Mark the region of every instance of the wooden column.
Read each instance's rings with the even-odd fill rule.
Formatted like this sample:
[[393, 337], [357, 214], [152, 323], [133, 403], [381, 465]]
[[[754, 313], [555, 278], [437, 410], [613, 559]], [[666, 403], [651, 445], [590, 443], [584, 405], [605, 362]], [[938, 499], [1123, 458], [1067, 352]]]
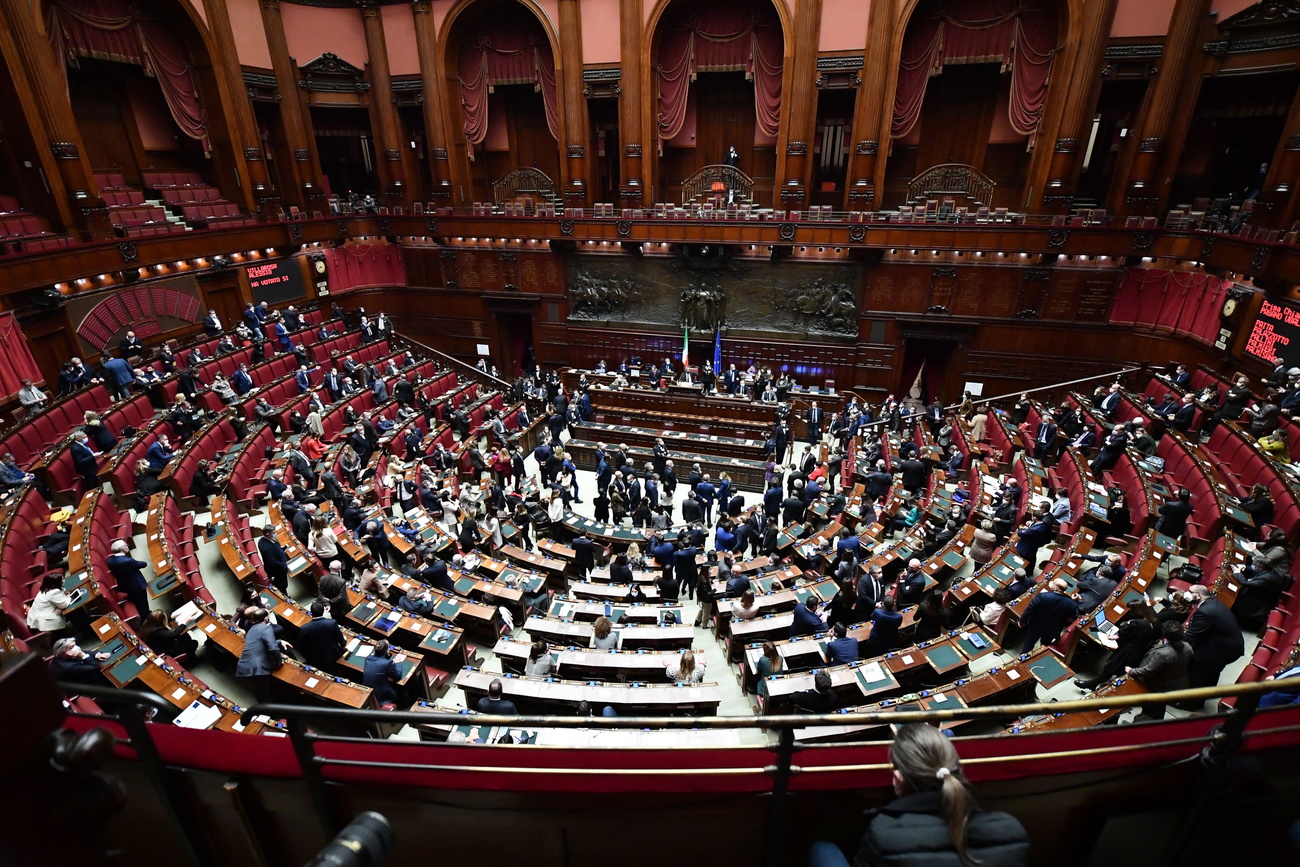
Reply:
[[225, 0], [203, 0], [205, 15], [213, 36], [215, 55], [212, 60], [237, 166], [242, 166], [243, 186], [247, 206], [263, 217], [273, 217], [280, 205], [279, 196], [275, 193], [267, 166], [258, 128], [243, 79]]
[[[440, 205], [452, 205], [454, 180], [448, 145], [450, 135], [446, 108], [447, 96], [446, 73], [437, 65], [436, 48], [437, 36], [429, 0], [414, 0], [412, 5], [415, 25], [416, 41], [423, 84], [423, 112], [428, 148], [432, 188], [430, 194], [432, 201]], [[460, 183], [467, 186], [468, 181], [461, 179]]]
[[582, 74], [582, 36], [579, 0], [559, 0], [559, 42], [560, 54], [556, 58], [557, 85], [563, 105], [561, 129], [563, 151], [562, 155], [567, 177], [563, 189], [564, 203], [569, 206], [583, 207], [591, 203], [589, 185], [591, 166], [590, 156], [587, 152], [589, 139], [589, 120]]
[[892, 104], [889, 100], [889, 91], [880, 84], [888, 80], [891, 64], [896, 65], [891, 52], [895, 14], [891, 3], [877, 0], [870, 7], [864, 65], [856, 97], [852, 134], [853, 145], [848, 175], [846, 208], [850, 210], [875, 210], [878, 201], [875, 175], [882, 142], [882, 127], [885, 131], [883, 142], [888, 147], [887, 120], [892, 114]]
[[280, 190], [285, 203], [298, 205], [307, 210], [321, 210], [324, 214], [323, 192], [311, 128], [307, 121], [295, 62], [289, 54], [280, 8], [280, 0], [261, 0], [261, 14], [277, 85], [278, 105], [285, 137], [292, 159], [286, 176], [292, 179], [294, 190]]
[[[643, 0], [620, 0], [622, 77], [619, 83], [619, 133], [621, 149], [620, 196], [623, 206], [634, 207], [651, 201], [649, 197], [653, 189], [653, 172], [657, 151], [657, 92], [652, 81], [642, 80], [646, 72], [643, 62], [644, 38]], [[668, 199], [666, 194], [659, 197], [661, 201]]]
[[[1106, 45], [1118, 0], [1092, 0], [1083, 7], [1084, 18], [1072, 29], [1078, 40], [1064, 105], [1062, 120], [1054, 142], [1044, 183], [1038, 186], [1028, 208], [1032, 211], [1045, 210], [1049, 212], [1068, 213], [1073, 204], [1083, 160], [1100, 93]], [[1040, 142], [1039, 147], [1047, 146], [1047, 142]]]
[[84, 227], [92, 238], [110, 237], [112, 232], [103, 203], [99, 197], [89, 160], [85, 155], [81, 137], [64, 84], [66, 79], [62, 73], [39, 16], [40, 5], [22, 0], [0, 0], [5, 32], [0, 35], [4, 61], [11, 74], [26, 116], [26, 124], [40, 154], [41, 165], [57, 208], [58, 221], [69, 231]]
[[380, 7], [372, 0], [361, 0], [361, 10], [369, 60], [370, 84], [369, 105], [372, 133], [374, 137], [376, 167], [382, 190], [382, 201], [390, 205], [408, 204], [411, 193], [406, 184], [408, 152], [393, 100], [390, 71]]
[[791, 66], [784, 75], [781, 99], [781, 125], [783, 134], [778, 136], [778, 149], [785, 154], [784, 169], [778, 164], [779, 201], [773, 203], [779, 207], [800, 208], [807, 202], [808, 190], [811, 181], [813, 136], [815, 132], [818, 97], [816, 64], [820, 31], [822, 2], [818, 0], [798, 0], [795, 17], [793, 50], [787, 46], [785, 62]]
[[[1264, 186], [1257, 198], [1256, 211], [1252, 218], [1254, 224], [1266, 224], [1274, 228], [1287, 229], [1300, 217], [1300, 197], [1295, 194], [1300, 181], [1300, 91], [1297, 91], [1289, 110], [1287, 120], [1270, 165]], [[1259, 210], [1265, 210], [1266, 214], [1260, 214]]]
[[1177, 0], [1164, 45], [1157, 76], [1149, 89], [1140, 116], [1142, 121], [1125, 155], [1124, 183], [1111, 203], [1111, 210], [1123, 214], [1151, 215], [1156, 213], [1162, 200], [1167, 193], [1170, 179], [1162, 176], [1160, 171], [1167, 154], [1177, 154], [1182, 143], [1169, 141], [1172, 122], [1181, 98], [1185, 98], [1184, 85], [1194, 57], [1202, 50], [1198, 38], [1209, 11], [1212, 0]]

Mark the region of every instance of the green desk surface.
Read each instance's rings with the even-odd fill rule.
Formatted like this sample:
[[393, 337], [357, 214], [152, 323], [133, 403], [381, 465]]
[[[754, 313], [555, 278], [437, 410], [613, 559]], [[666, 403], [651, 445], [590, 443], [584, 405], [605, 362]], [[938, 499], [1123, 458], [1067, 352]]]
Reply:
[[942, 556], [942, 562], [951, 569], [960, 569], [965, 563], [967, 558], [960, 552], [953, 550], [948, 550]]
[[964, 637], [962, 632], [952, 637], [958, 649], [970, 659], [975, 659], [992, 652], [997, 648], [996, 642], [985, 632], [981, 629], [967, 631], [964, 635], [969, 636], [978, 635], [986, 642], [983, 648], [976, 646], [968, 637]]
[[367, 623], [377, 615], [380, 610], [379, 606], [372, 601], [367, 600], [360, 603], [351, 610], [350, 616], [363, 623]]
[[445, 620], [452, 621], [461, 611], [461, 607], [456, 601], [443, 597], [437, 603], [434, 607], [433, 613]]
[[108, 670], [111, 676], [116, 682], [124, 684], [136, 678], [148, 663], [147, 657], [140, 653], [131, 653], [124, 656], [115, 662], [110, 663]]
[[998, 589], [1006, 585], [993, 576], [986, 572], [976, 578], [976, 583], [980, 586], [983, 591], [991, 596]]
[[1043, 686], [1049, 688], [1073, 676], [1073, 672], [1053, 653], [1049, 651], [1027, 662], [1030, 672]]
[[950, 643], [944, 642], [926, 648], [922, 651], [931, 665], [939, 674], [966, 664], [968, 660]]
[[155, 577], [150, 583], [150, 590], [152, 595], [160, 595], [167, 592], [177, 585], [178, 581], [178, 577], [175, 572], [170, 572], [163, 575]]
[[470, 578], [460, 577], [453, 580], [453, 585], [457, 594], [468, 597], [474, 590], [476, 582]]
[[114, 637], [95, 651], [95, 653], [108, 653], [111, 657], [102, 664], [106, 667], [111, 666], [123, 657], [128, 651], [133, 649], [120, 637]]
[[864, 665], [856, 668], [856, 677], [866, 693], [870, 693], [878, 691], [888, 686], [896, 685], [896, 681], [888, 669], [883, 665], [879, 666], [882, 673], [882, 678], [873, 681], [868, 679], [867, 671], [868, 667]]
[[457, 634], [447, 630], [437, 629], [430, 632], [419, 644], [419, 648], [445, 654], [456, 644]]
[[956, 691], [943, 692], [921, 699], [920, 704], [924, 710], [952, 710], [963, 709], [967, 706]]

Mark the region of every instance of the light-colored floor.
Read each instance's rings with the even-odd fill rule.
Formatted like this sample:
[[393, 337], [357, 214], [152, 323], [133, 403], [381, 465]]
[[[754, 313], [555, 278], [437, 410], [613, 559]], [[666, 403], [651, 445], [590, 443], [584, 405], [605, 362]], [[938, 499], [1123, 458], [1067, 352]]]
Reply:
[[[728, 663], [723, 646], [713, 635], [710, 629], [696, 627], [695, 649], [702, 654], [707, 666], [706, 680], [719, 684], [722, 695], [718, 713], [724, 716], [747, 716], [754, 714], [754, 705], [742, 690], [735, 667]], [[215, 541], [206, 541], [204, 531], [209, 519], [206, 511], [196, 514], [195, 531], [200, 540], [197, 553], [204, 582], [216, 601], [218, 612], [233, 613], [239, 598], [240, 584], [225, 565]], [[219, 693], [244, 706], [253, 704], [253, 696], [233, 674], [233, 666], [221, 672], [209, 662], [200, 658], [193, 667], [193, 673]], [[574, 510], [584, 516], [595, 517], [591, 502], [595, 494], [595, 474], [580, 469], [577, 474], [581, 503], [574, 503]], [[1039, 701], [1062, 701], [1077, 698], [1086, 694], [1069, 679], [1050, 689], [1036, 688]], [[1223, 683], [1232, 683], [1248, 663], [1258, 642], [1257, 635], [1246, 633], [1246, 653], [1224, 671]], [[442, 703], [457, 707], [466, 707], [465, 695], [452, 683], [434, 697]], [[308, 605], [314, 597], [314, 589], [292, 578], [288, 589], [294, 599]], [[1008, 654], [991, 654], [971, 664], [971, 673], [978, 674], [1011, 658]], [[488, 647], [480, 647], [479, 667], [486, 671], [501, 671], [501, 664]], [[765, 743], [768, 737], [759, 728], [737, 729], [740, 742], [746, 744]], [[1091, 673], [1099, 669], [1105, 657], [1095, 653], [1075, 662], [1080, 672]], [[685, 622], [693, 623], [698, 612], [698, 602], [683, 598]], [[1150, 590], [1152, 596], [1163, 594], [1167, 572], [1162, 568]], [[761, 500], [761, 492], [739, 488], [748, 506]], [[147, 554], [147, 548], [142, 532], [133, 539], [136, 555]], [[394, 737], [415, 740], [415, 731], [406, 727]], [[265, 524], [265, 512], [258, 512], [249, 518], [254, 525]], [[684, 499], [687, 488], [683, 483], [677, 488], [675, 504]], [[530, 472], [537, 472], [536, 463], [529, 454], [526, 464]], [[956, 573], [958, 578], [969, 574], [972, 567], [969, 563]], [[1168, 714], [1172, 717], [1185, 716], [1186, 712], [1170, 708]], [[1174, 557], [1167, 566], [1181, 565], [1182, 558]], [[513, 635], [518, 638], [524, 634], [520, 625]], [[1045, 558], [1050, 554], [1050, 548], [1044, 548], [1040, 555]], [[1135, 709], [1124, 716], [1128, 720], [1139, 712]], [[195, 632], [194, 637], [202, 641], [203, 636]], [[713, 547], [711, 534], [707, 546]]]

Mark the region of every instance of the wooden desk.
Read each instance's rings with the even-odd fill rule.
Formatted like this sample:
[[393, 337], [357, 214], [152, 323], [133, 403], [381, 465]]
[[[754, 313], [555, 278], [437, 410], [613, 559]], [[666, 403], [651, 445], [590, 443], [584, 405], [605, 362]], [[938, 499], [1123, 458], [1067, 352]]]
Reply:
[[388, 639], [394, 644], [424, 654], [426, 659], [438, 660], [440, 667], [448, 669], [458, 667], [465, 661], [464, 630], [448, 624], [442, 624], [421, 616], [400, 611], [384, 601], [366, 597], [349, 588], [347, 592], [351, 608], [346, 617], [347, 622], [377, 637]]
[[643, 713], [650, 715], [714, 715], [721, 700], [721, 691], [715, 683], [692, 685], [668, 683], [596, 683], [548, 678], [522, 678], [510, 674], [500, 675], [466, 667], [457, 674], [455, 682], [464, 692], [471, 708], [485, 695], [491, 682], [500, 680], [503, 687], [503, 697], [513, 702], [521, 713], [569, 713], [583, 700], [596, 707], [614, 706], [620, 715]]
[[[551, 655], [559, 667], [558, 673], [569, 679], [632, 680], [647, 682], [667, 681], [665, 670], [668, 663], [675, 662], [680, 658], [680, 650], [599, 650], [572, 646], [552, 648]], [[522, 675], [531, 650], [531, 643], [501, 638], [494, 648], [494, 653], [502, 662], [503, 670]]]
[[[628, 649], [645, 648], [649, 649], [690, 648], [695, 638], [694, 627], [688, 624], [667, 625], [621, 625], [617, 630], [621, 637], [621, 647]], [[589, 646], [593, 632], [593, 623], [572, 621], [534, 615], [528, 618], [524, 625], [525, 630], [533, 639], [542, 638], [554, 644]]]
[[684, 621], [683, 606], [677, 603], [654, 605], [636, 605], [608, 604], [609, 614], [605, 614], [606, 604], [557, 596], [551, 600], [548, 611], [548, 616], [566, 620], [585, 621], [593, 622], [603, 616], [608, 616], [613, 624], [625, 623], [629, 624], [644, 623], [656, 624], [662, 622], [664, 615], [670, 613], [675, 616], [677, 624]]
[[765, 440], [761, 438], [735, 438], [709, 433], [696, 433], [663, 428], [650, 428], [590, 421], [572, 427], [572, 436], [581, 440], [623, 444], [645, 450], [653, 450], [657, 439], [662, 439], [670, 452], [670, 459], [681, 456], [680, 460], [693, 462], [703, 456], [760, 461], [765, 460]]
[[[893, 673], [885, 666], [876, 661], [859, 661], [844, 665], [830, 666], [819, 670], [829, 674], [838, 703], [855, 703], [874, 695], [888, 694], [898, 689], [899, 685]], [[763, 712], [771, 714], [793, 712], [797, 693], [813, 689], [815, 671], [800, 673], [777, 674], [766, 679], [767, 696], [763, 704]]]

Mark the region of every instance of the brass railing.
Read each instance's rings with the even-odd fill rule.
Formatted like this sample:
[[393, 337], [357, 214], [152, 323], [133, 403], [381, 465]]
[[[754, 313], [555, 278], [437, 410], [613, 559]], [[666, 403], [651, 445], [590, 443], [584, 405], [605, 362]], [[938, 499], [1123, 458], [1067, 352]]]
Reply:
[[517, 195], [531, 193], [539, 195], [548, 202], [554, 201], [555, 197], [553, 180], [539, 169], [532, 167], [525, 167], [510, 171], [504, 176], [493, 183], [494, 204], [502, 204]]

